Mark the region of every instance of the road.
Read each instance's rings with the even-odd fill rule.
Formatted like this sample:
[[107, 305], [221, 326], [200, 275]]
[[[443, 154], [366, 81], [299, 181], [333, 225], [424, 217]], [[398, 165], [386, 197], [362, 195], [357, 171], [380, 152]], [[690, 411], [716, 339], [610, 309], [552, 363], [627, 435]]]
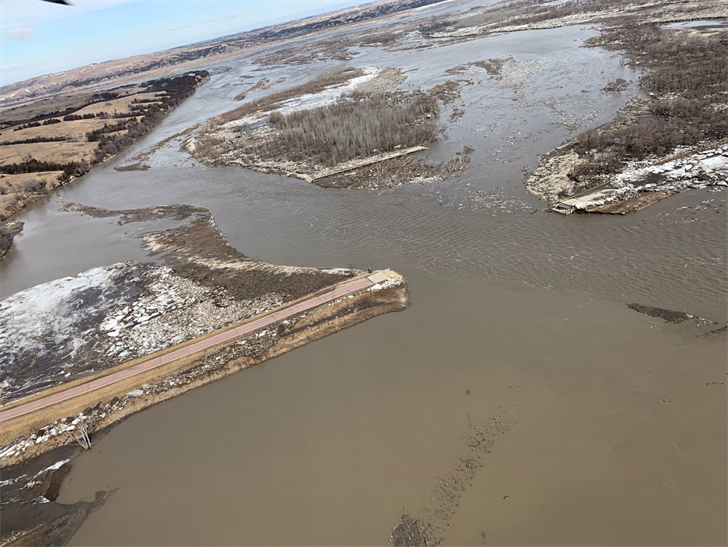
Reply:
[[386, 281], [390, 277], [384, 272], [378, 271], [370, 275], [336, 285], [334, 289], [319, 295], [310, 297], [253, 320], [235, 328], [224, 330], [218, 334], [203, 339], [161, 356], [148, 359], [133, 366], [47, 396], [25, 404], [0, 412], [0, 423], [10, 420], [73, 398], [80, 395], [102, 388], [189, 356], [199, 354], [212, 347], [222, 343], [246, 336], [253, 332], [358, 291], [382, 281]]

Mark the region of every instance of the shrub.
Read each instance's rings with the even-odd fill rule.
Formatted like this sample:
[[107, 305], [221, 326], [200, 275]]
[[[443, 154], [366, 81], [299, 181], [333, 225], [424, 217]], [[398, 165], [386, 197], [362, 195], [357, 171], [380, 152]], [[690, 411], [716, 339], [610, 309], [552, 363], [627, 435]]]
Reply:
[[361, 39], [360, 46], [377, 45], [384, 45], [389, 44], [397, 40], [397, 35], [392, 32], [386, 32], [384, 33], [373, 34], [365, 36]]

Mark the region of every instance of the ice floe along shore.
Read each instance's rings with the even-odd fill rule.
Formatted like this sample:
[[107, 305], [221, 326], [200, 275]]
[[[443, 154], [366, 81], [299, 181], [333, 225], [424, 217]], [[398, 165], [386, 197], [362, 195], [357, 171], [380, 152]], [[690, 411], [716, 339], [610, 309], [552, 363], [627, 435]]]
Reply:
[[603, 198], [597, 195], [575, 204], [575, 208], [586, 212], [615, 213], [623, 214], [638, 210], [676, 193], [692, 189], [719, 188], [728, 186], [728, 145], [698, 150], [686, 148], [679, 148], [668, 158], [649, 158], [645, 160], [629, 162], [623, 171], [610, 177], [609, 183], [602, 193], [607, 193]]

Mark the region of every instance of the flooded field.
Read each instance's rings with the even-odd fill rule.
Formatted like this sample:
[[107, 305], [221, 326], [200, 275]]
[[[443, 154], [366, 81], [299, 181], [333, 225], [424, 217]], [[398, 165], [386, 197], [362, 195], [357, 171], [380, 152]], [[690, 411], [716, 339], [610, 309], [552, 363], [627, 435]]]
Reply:
[[[399, 67], [408, 78], [401, 87], [429, 88], [451, 79], [465, 79], [459, 99], [444, 109], [444, 120], [456, 106], [466, 112], [446, 129], [443, 141], [428, 154], [442, 162], [467, 145], [474, 149], [470, 169], [459, 178], [383, 192], [325, 189], [294, 179], [233, 168], [207, 168], [190, 159], [173, 139], [149, 157], [150, 170], [116, 172], [113, 167], [186, 128], [235, 107], [243, 76], [262, 74], [246, 55], [230, 62], [231, 71], [216, 75], [147, 137], [119, 157], [24, 213], [25, 229], [0, 267], [0, 298], [42, 282], [122, 260], [145, 260], [137, 234], [164, 226], [153, 221], [126, 226], [59, 210], [60, 200], [113, 209], [185, 204], [208, 208], [231, 244], [245, 255], [274, 263], [309, 266], [391, 267], [409, 279], [413, 306], [403, 313], [381, 317], [132, 416], [76, 460], [58, 501], [92, 500], [96, 490], [120, 488], [71, 540], [74, 545], [285, 544], [385, 544], [404, 511], [423, 520], [448, 544], [726, 544], [726, 337], [696, 328], [693, 320], [673, 325], [627, 308], [629, 302], [683, 311], [724, 325], [727, 319], [726, 192], [688, 191], [629, 216], [555, 216], [523, 188], [523, 168], [535, 166], [538, 156], [579, 132], [607, 121], [636, 92], [638, 74], [621, 65], [618, 55], [580, 46], [595, 30], [572, 27], [509, 34], [427, 50], [389, 51], [362, 47], [349, 65]], [[326, 64], [265, 68], [270, 81], [286, 76], [272, 91], [304, 82]], [[445, 72], [465, 62], [513, 58], [501, 81], [478, 69], [456, 76]], [[636, 83], [626, 93], [605, 95], [600, 88], [620, 77]]]

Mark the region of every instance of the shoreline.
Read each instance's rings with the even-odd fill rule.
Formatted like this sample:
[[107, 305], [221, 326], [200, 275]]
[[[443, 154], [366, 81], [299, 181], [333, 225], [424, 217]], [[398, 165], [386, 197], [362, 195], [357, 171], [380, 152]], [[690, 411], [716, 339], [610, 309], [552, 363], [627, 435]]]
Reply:
[[[409, 303], [409, 290], [407, 282], [400, 275], [388, 271], [388, 281], [370, 284], [354, 291], [283, 318], [271, 318], [297, 302], [272, 310], [240, 323], [250, 324], [268, 316], [275, 327], [258, 332], [261, 326], [239, 338], [235, 336], [193, 354], [187, 355], [110, 385], [100, 387], [92, 397], [76, 397], [5, 419], [0, 441], [6, 447], [0, 454], [0, 468], [9, 467], [28, 460], [50, 450], [73, 442], [68, 433], [75, 430], [79, 420], [73, 417], [79, 413], [93, 421], [93, 429], [103, 429], [115, 423], [120, 419], [164, 400], [251, 366], [383, 313], [405, 310]], [[7, 411], [42, 398], [49, 393], [59, 392], [56, 387], [0, 407]], [[235, 346], [246, 346], [240, 354], [228, 355], [220, 366], [204, 369], [211, 359], [218, 360], [224, 351]], [[129, 369], [131, 364], [126, 363], [105, 371], [92, 381]], [[179, 347], [192, 345], [200, 341], [196, 339], [160, 352], [168, 354], [180, 352]], [[200, 338], [208, 339], [220, 337], [220, 331], [214, 331]], [[221, 330], [228, 332], [235, 330], [236, 324]], [[377, 274], [365, 274], [357, 279], [366, 279]], [[139, 386], [147, 386], [142, 394], [138, 393]], [[87, 377], [79, 386], [90, 383]], [[194, 378], [181, 378], [187, 374], [192, 374]], [[318, 293], [330, 292], [330, 287]]]
[[[359, 280], [378, 276], [379, 281], [338, 297], [302, 311], [280, 321], [274, 320], [275, 328], [267, 328], [261, 332], [254, 330], [243, 339], [235, 338], [185, 360], [182, 369], [170, 375], [164, 369], [156, 374], [135, 376], [132, 383], [138, 386], [121, 397], [112, 393], [95, 392], [100, 401], [77, 414], [54, 422], [58, 428], [65, 423], [65, 434], [38, 438], [39, 431], [48, 431], [53, 425], [42, 427], [23, 440], [12, 445], [17, 447], [23, 442], [23, 449], [8, 457], [7, 448], [0, 456], [0, 466], [5, 480], [1, 483], [3, 501], [4, 523], [0, 545], [65, 545], [90, 515], [104, 504], [114, 491], [98, 491], [93, 502], [79, 502], [69, 505], [56, 502], [63, 480], [73, 466], [73, 459], [85, 451], [71, 434], [82, 428], [82, 424], [92, 423], [90, 437], [98, 442], [115, 427], [132, 415], [177, 396], [246, 369], [382, 314], [405, 310], [410, 304], [410, 290], [406, 280], [391, 270], [358, 276]], [[126, 382], [119, 382], [116, 392], [125, 392], [130, 388]], [[22, 415], [5, 423], [24, 422]], [[88, 404], [79, 400], [76, 406]], [[5, 426], [2, 434], [8, 434]], [[277, 313], [273, 310], [265, 315]]]
[[[9, 252], [12, 247], [14, 237], [21, 233], [23, 228], [23, 222], [14, 221], [13, 217], [23, 212], [30, 206], [48, 197], [58, 189], [68, 186], [95, 168], [102, 165], [113, 159], [154, 130], [167, 116], [196, 92], [199, 87], [210, 80], [210, 74], [204, 70], [197, 73], [189, 72], [176, 76], [163, 77], [162, 80], [170, 81], [177, 77], [195, 75], [195, 80], [192, 92], [178, 103], [162, 110], [162, 116], [157, 118], [147, 126], [143, 133], [133, 138], [131, 142], [121, 147], [117, 152], [98, 158], [90, 159], [87, 163], [84, 158], [77, 162], [72, 160], [69, 164], [74, 164], [78, 167], [71, 171], [47, 171], [53, 175], [60, 173], [45, 190], [29, 192], [20, 191], [11, 192], [7, 195], [16, 197], [16, 201], [12, 205], [4, 203], [0, 215], [0, 261]], [[77, 111], [98, 103], [89, 101]], [[19, 176], [0, 173], [0, 179], [9, 176]], [[45, 172], [30, 172], [25, 175], [37, 175]], [[85, 141], [78, 141], [89, 143], [98, 141], [90, 141], [87, 133]], [[125, 86], [117, 86], [111, 89], [120, 89]], [[155, 82], [151, 78], [144, 82]], [[136, 121], [136, 115], [129, 118]], [[12, 165], [6, 161], [3, 165]], [[16, 128], [23, 126], [16, 123]], [[6, 129], [14, 126], [9, 124]], [[145, 93], [140, 91], [137, 95]], [[70, 121], [63, 123], [75, 123]]]
[[[577, 135], [542, 156], [537, 167], [525, 180], [526, 189], [546, 203], [548, 210], [566, 215], [576, 212], [608, 214], [625, 214], [640, 210], [672, 195], [691, 189], [721, 190], [728, 185], [728, 151], [725, 82], [721, 77], [726, 67], [722, 34], [708, 28], [694, 31], [668, 27], [660, 15], [631, 13], [605, 21], [598, 34], [584, 45], [618, 53], [625, 63], [642, 71], [637, 83], [640, 93], [628, 100], [611, 121]], [[603, 87], [601, 92], [616, 97], [630, 88], [633, 82], [619, 78]], [[723, 9], [715, 16], [724, 21], [728, 13]]]

